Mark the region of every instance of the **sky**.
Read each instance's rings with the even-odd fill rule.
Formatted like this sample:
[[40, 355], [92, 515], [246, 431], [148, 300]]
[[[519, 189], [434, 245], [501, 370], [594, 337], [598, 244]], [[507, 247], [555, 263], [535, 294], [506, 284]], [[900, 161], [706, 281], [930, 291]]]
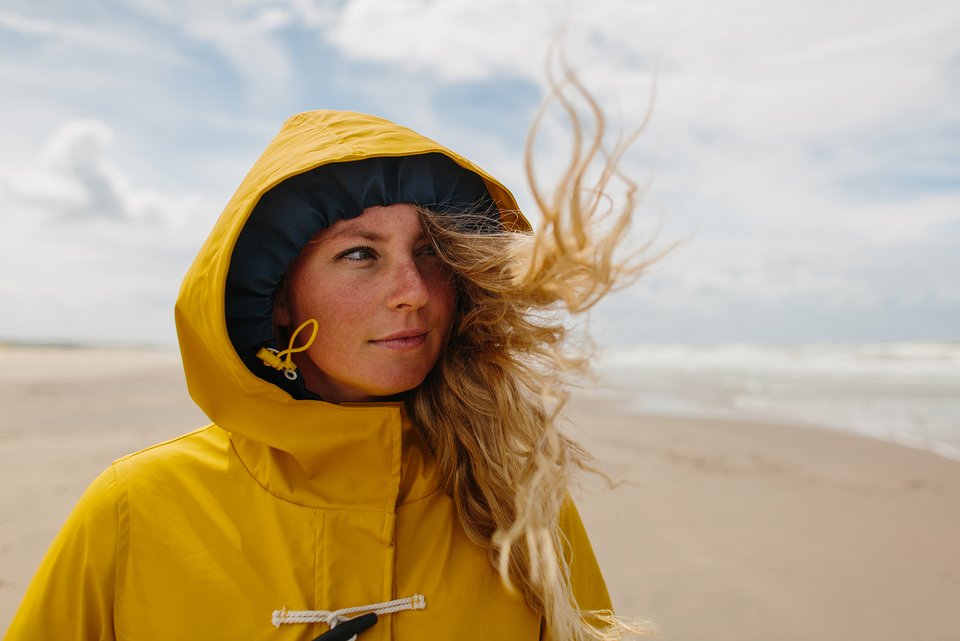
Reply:
[[[624, 162], [624, 172], [646, 188], [635, 222], [635, 244], [655, 238], [655, 248], [680, 243], [635, 285], [604, 302], [593, 314], [592, 329], [600, 345], [929, 341], [960, 340], [960, 5], [953, 0], [892, 1], [678, 0], [269, 0], [47, 0], [5, 0], [0, 12], [0, 296], [0, 340], [175, 344], [173, 305], [181, 278], [232, 192], [287, 116], [312, 108], [346, 109], [376, 114], [414, 128], [472, 159], [510, 186], [531, 219], [537, 216], [523, 170], [524, 137], [548, 89], [545, 70], [549, 47], [558, 41], [582, 81], [604, 107], [610, 126], [628, 131], [640, 125], [652, 103], [652, 118]], [[558, 120], [547, 120], [537, 150], [546, 180], [568, 140]]]

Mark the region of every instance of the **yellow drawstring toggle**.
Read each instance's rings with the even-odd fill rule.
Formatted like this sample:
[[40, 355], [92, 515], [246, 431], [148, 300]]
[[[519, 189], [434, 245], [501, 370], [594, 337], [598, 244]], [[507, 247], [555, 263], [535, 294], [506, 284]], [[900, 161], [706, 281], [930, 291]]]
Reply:
[[[265, 347], [261, 348], [256, 355], [266, 365], [284, 373], [288, 379], [293, 380], [297, 378], [296, 365], [292, 360], [292, 354], [307, 350], [316, 339], [319, 328], [317, 319], [307, 319], [291, 335], [287, 349], [280, 351]], [[294, 347], [298, 335], [307, 325], [312, 325], [312, 333], [308, 340], [301, 347]]]

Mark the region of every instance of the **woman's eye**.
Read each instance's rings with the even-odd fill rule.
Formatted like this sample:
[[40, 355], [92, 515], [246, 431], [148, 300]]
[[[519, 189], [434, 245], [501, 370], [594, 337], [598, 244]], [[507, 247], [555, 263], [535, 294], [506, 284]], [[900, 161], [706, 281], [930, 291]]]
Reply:
[[435, 256], [437, 255], [436, 248], [431, 244], [424, 245], [417, 253], [420, 255]]
[[337, 255], [337, 259], [343, 259], [357, 261], [366, 260], [375, 257], [371, 248], [359, 246], [344, 251]]

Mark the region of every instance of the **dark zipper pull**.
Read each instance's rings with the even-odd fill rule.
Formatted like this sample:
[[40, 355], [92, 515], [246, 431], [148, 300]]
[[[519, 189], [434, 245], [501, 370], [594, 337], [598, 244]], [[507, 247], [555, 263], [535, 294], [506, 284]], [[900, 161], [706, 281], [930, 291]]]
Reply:
[[375, 625], [379, 619], [375, 612], [371, 612], [342, 622], [335, 627], [317, 636], [313, 641], [347, 641], [353, 637]]

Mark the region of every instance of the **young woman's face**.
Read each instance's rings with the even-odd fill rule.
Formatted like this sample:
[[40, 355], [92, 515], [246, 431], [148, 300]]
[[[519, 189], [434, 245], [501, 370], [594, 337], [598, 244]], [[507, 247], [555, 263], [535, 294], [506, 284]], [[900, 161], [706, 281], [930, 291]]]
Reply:
[[[286, 301], [280, 301], [275, 312], [277, 324], [288, 326], [292, 331], [310, 317], [319, 321], [317, 339], [307, 351], [293, 355], [307, 388], [331, 402], [357, 402], [392, 396], [418, 386], [433, 367], [445, 345], [453, 316], [456, 292], [451, 273], [438, 258], [423, 231], [416, 207], [406, 204], [371, 207], [354, 219], [338, 221], [316, 236], [291, 266]], [[305, 328], [296, 342], [302, 344], [310, 332]]]

